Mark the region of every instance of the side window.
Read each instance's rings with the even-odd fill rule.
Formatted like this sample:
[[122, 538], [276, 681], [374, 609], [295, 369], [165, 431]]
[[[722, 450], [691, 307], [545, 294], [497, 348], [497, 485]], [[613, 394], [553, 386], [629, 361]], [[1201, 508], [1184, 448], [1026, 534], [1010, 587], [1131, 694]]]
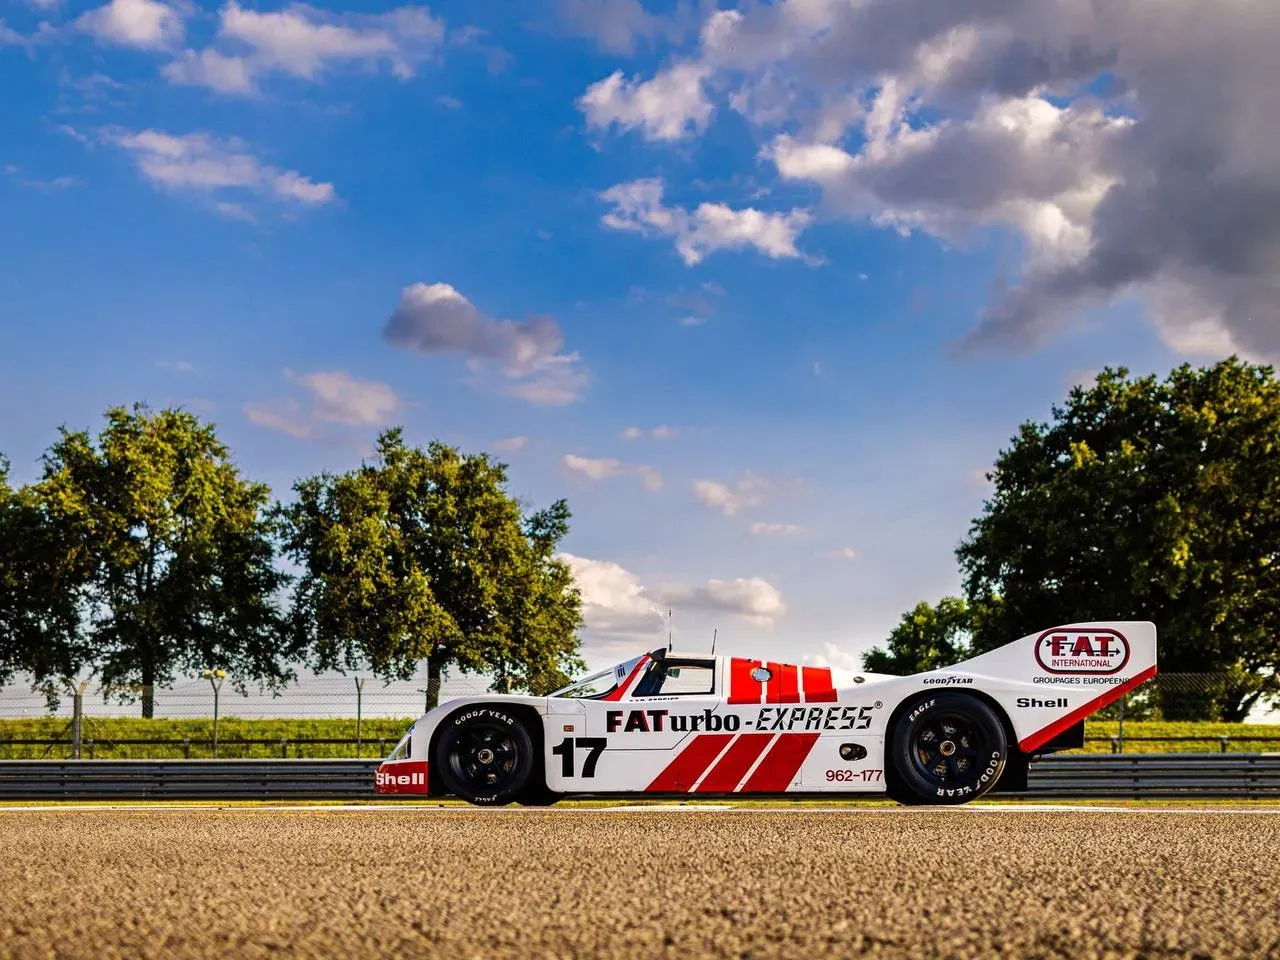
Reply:
[[634, 696], [710, 695], [714, 692], [715, 673], [713, 664], [704, 662], [685, 662], [668, 660], [654, 666], [635, 688]]

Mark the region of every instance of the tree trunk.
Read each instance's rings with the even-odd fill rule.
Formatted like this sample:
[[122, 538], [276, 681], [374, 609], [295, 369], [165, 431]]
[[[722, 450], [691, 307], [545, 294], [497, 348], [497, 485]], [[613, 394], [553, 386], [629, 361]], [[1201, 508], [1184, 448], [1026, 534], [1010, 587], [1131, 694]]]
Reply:
[[442, 670], [439, 658], [432, 657], [427, 660], [427, 671], [428, 677], [426, 699], [426, 709], [429, 711], [438, 705]]
[[154, 717], [154, 692], [155, 670], [154, 665], [149, 658], [144, 658], [141, 669], [142, 691], [142, 717], [149, 719]]

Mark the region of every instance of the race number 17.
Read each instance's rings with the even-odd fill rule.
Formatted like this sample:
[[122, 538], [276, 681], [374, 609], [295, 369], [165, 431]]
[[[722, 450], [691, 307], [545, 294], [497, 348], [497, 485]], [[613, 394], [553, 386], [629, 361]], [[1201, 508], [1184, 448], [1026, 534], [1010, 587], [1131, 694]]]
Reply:
[[568, 737], [551, 750], [551, 754], [562, 757], [562, 775], [567, 778], [574, 776], [575, 760], [575, 746], [588, 751], [584, 761], [581, 776], [590, 778], [595, 776], [597, 762], [607, 743], [606, 738], [581, 737], [577, 738]]

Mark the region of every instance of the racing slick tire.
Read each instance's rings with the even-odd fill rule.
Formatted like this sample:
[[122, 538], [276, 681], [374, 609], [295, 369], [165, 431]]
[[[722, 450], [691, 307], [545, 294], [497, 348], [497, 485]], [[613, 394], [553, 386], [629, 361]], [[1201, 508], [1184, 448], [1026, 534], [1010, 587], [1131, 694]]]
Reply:
[[536, 765], [533, 741], [521, 719], [513, 712], [499, 706], [481, 704], [465, 708], [446, 720], [435, 746], [432, 771], [438, 770], [442, 781], [448, 792], [475, 805], [502, 806], [517, 800], [528, 788]]
[[948, 805], [964, 803], [982, 796], [997, 784], [1009, 758], [1009, 744], [1004, 725], [994, 710], [983, 701], [966, 693], [942, 691], [914, 698], [900, 713], [892, 729], [887, 778], [890, 797], [906, 805], [927, 804]]

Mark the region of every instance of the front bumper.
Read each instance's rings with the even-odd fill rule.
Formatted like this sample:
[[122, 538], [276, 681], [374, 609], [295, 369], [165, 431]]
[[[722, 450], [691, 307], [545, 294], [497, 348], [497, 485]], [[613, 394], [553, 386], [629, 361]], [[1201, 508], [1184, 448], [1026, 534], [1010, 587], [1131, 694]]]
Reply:
[[374, 779], [375, 792], [379, 794], [397, 794], [426, 795], [428, 791], [428, 765], [426, 761], [385, 761], [377, 768]]

